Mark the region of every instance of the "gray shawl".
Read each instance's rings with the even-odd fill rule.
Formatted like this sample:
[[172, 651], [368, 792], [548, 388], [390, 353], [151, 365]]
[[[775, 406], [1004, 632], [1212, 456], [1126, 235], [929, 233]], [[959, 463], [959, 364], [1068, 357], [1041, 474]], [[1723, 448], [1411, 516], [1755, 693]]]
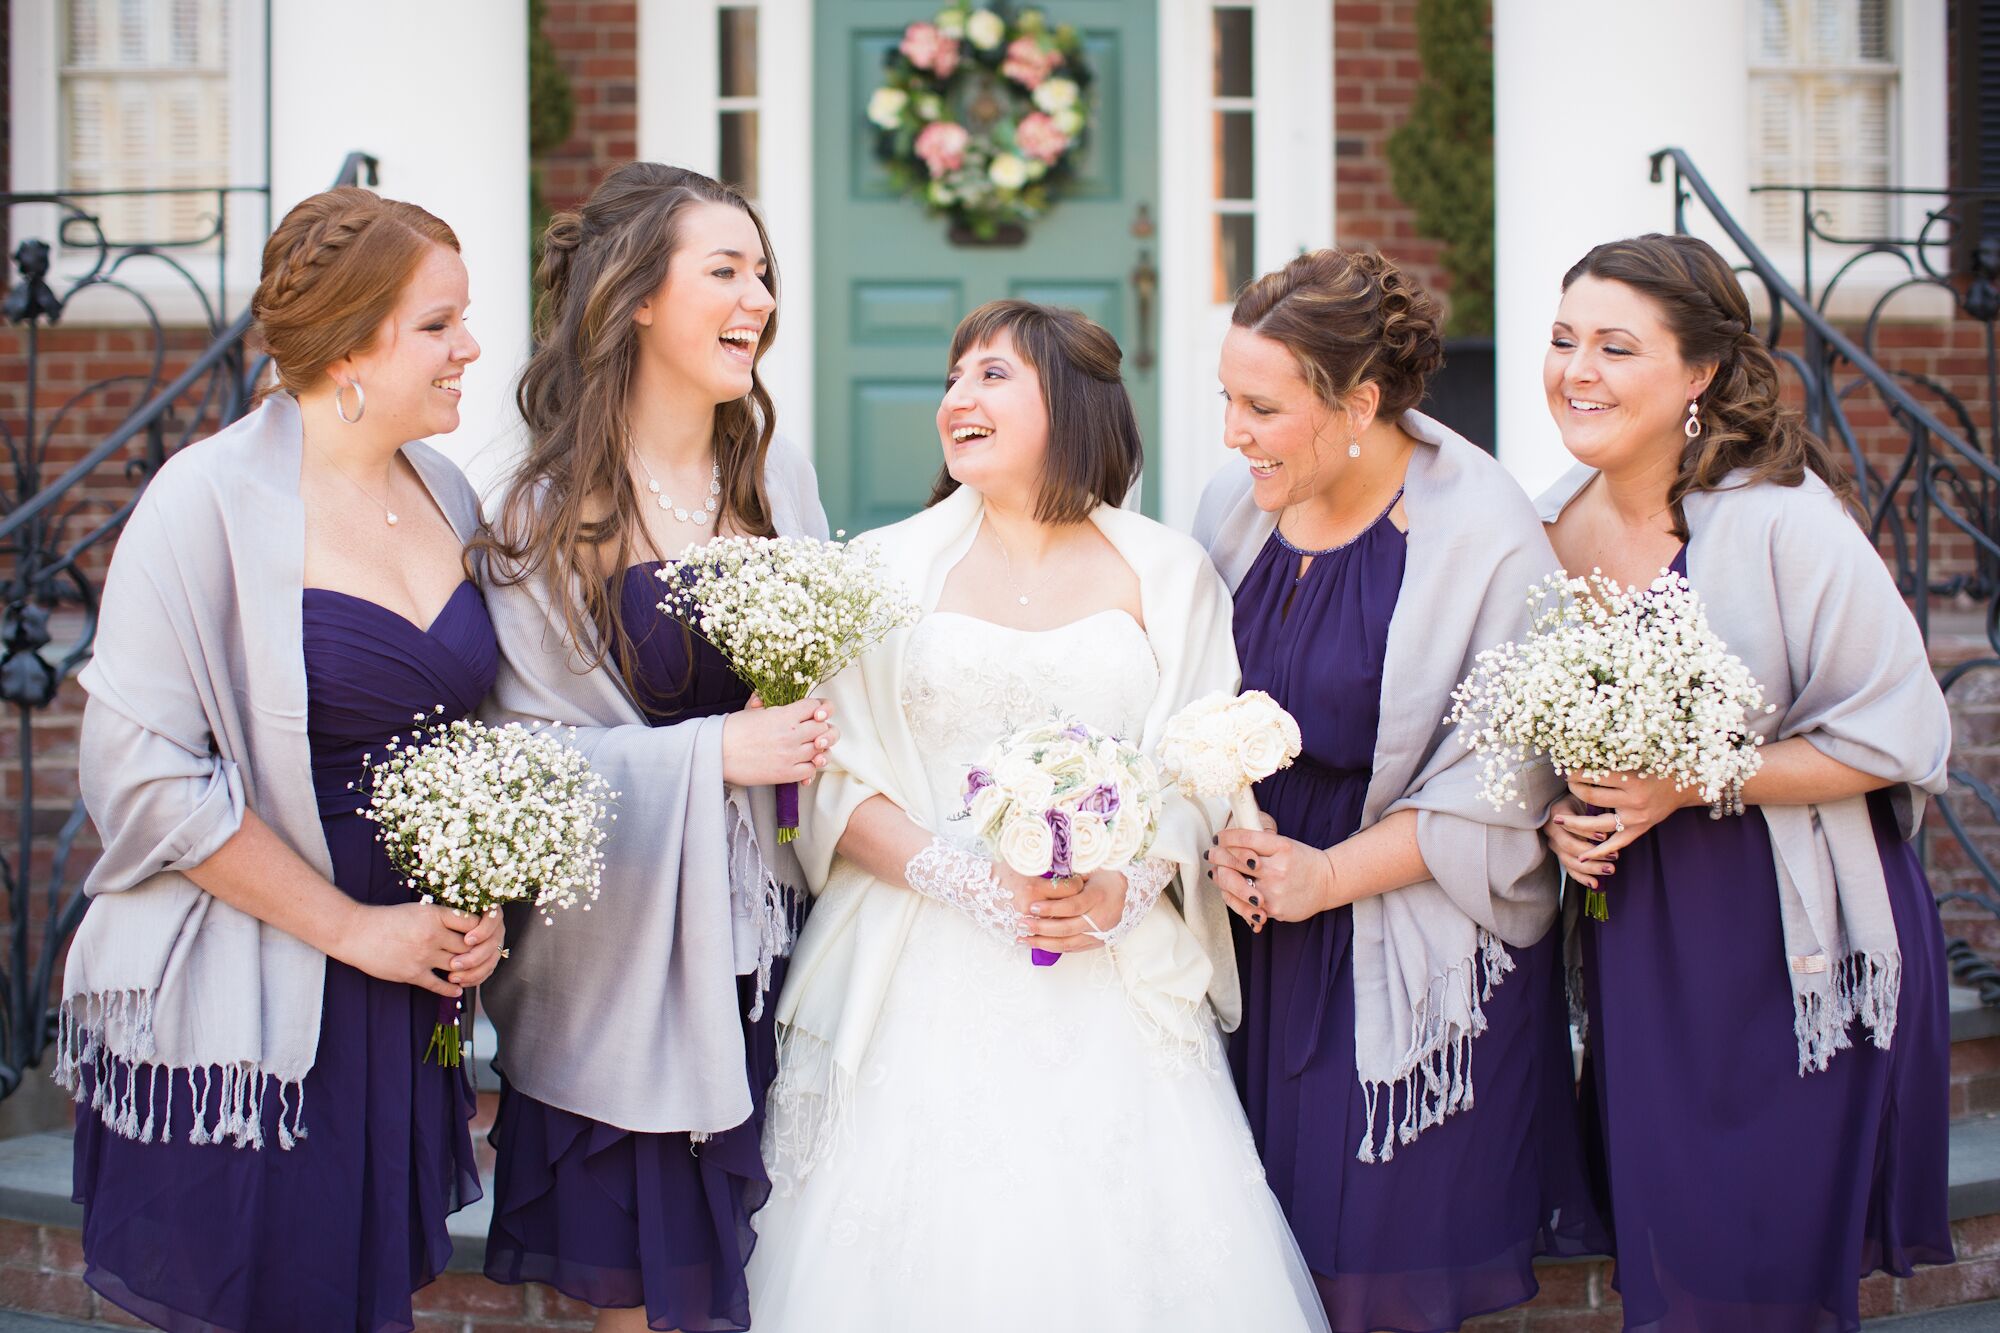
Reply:
[[[742, 1124], [751, 1114], [737, 986], [738, 975], [757, 976], [752, 1013], [760, 1015], [772, 957], [790, 947], [790, 894], [801, 878], [791, 849], [777, 843], [773, 789], [727, 787], [722, 776], [723, 715], [652, 728], [612, 664], [583, 671], [545, 575], [512, 585], [497, 583], [488, 569], [484, 581], [502, 660], [487, 715], [498, 721], [554, 722], [575, 730], [572, 741], [620, 795], [605, 844], [601, 895], [595, 903], [558, 914], [550, 926], [529, 915], [510, 937], [510, 958], [485, 986], [486, 1005], [500, 1036], [496, 1061], [514, 1087], [539, 1101], [634, 1132], [711, 1134]], [[764, 480], [779, 534], [827, 536], [812, 466], [795, 448], [779, 440], [769, 453]]]
[[[262, 1147], [264, 1097], [276, 1084], [279, 1143], [288, 1149], [303, 1132], [301, 1083], [313, 1064], [320, 1028], [325, 956], [304, 942], [213, 897], [184, 875], [232, 838], [250, 807], [320, 874], [333, 874], [312, 783], [302, 638], [305, 514], [299, 491], [303, 431], [296, 402], [280, 392], [240, 421], [169, 459], [141, 496], [117, 547], [106, 581], [93, 658], [79, 678], [88, 694], [80, 742], [80, 788], [104, 846], [85, 886], [91, 902], [67, 955], [55, 1078], [81, 1096], [84, 1065], [94, 1072], [92, 1106], [114, 1132], [146, 1142], [173, 1129], [154, 1115], [172, 1099], [137, 1092], [180, 1070], [197, 1098], [188, 1140]], [[456, 467], [420, 441], [403, 451], [462, 540], [479, 524], [478, 499]]]
[[[1915, 836], [1928, 794], [1943, 794], [1951, 734], [1949, 714], [1912, 616], [1877, 550], [1825, 483], [1811, 474], [1797, 487], [1750, 482], [1738, 473], [1720, 490], [1696, 493], [1685, 500], [1688, 574], [1715, 631], [1752, 672], [1775, 711], [1752, 722], [1767, 743], [1804, 734], [1822, 754], [1894, 784], [1887, 790], [1903, 837]], [[1850, 1025], [1858, 1016], [1882, 1049], [1892, 1041], [1900, 986], [1900, 950], [1865, 795], [1810, 805], [1760, 805], [1774, 853], [1786, 956], [1793, 998], [1800, 1073], [1823, 1070], [1834, 1053], [1851, 1045]], [[1539, 498], [1541, 517], [1550, 524], [1597, 473], [1578, 465]]]
[[[1557, 567], [1530, 502], [1505, 470], [1484, 452], [1428, 417], [1408, 411], [1398, 424], [1419, 443], [1409, 462], [1402, 502], [1408, 519], [1406, 567], [1386, 643], [1376, 749], [1359, 829], [1402, 809], [1418, 810], [1418, 839], [1431, 879], [1353, 903], [1356, 1064], [1368, 1111], [1358, 1158], [1377, 1160], [1376, 1125], [1381, 1116], [1380, 1159], [1473, 1101], [1470, 1043], [1487, 1025], [1482, 1005], [1514, 963], [1504, 946], [1528, 947], [1544, 936], [1556, 915], [1557, 875], [1537, 831], [1559, 787], [1546, 764], [1521, 775], [1522, 806], [1498, 811], [1480, 795], [1480, 763], [1445, 722], [1451, 691], [1471, 669], [1477, 652], [1527, 633], [1527, 589]], [[1209, 484], [1194, 529], [1233, 591], [1276, 527], [1277, 515], [1256, 508], [1246, 467], [1234, 461]]]

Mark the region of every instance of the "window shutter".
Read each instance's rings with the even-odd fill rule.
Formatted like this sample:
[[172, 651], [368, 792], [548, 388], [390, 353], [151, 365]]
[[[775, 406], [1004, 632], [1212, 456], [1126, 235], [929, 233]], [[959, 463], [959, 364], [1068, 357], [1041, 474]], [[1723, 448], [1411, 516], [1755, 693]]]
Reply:
[[[2000, 190], [2000, 0], [1955, 0], [1953, 134], [1956, 142], [1955, 187], [1971, 189]], [[1962, 224], [1955, 229], [1955, 268], [1971, 272], [1982, 238], [2000, 243], [2000, 204], [1968, 200]]]

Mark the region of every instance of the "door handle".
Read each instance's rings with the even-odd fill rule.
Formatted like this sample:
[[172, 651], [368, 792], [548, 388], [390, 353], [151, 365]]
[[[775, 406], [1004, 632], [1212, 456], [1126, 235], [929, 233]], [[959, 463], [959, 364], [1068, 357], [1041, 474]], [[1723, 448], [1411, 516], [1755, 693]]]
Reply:
[[1142, 373], [1149, 372], [1155, 363], [1152, 341], [1152, 310], [1158, 284], [1158, 273], [1153, 264], [1149, 250], [1142, 249], [1129, 277], [1134, 292], [1136, 308], [1136, 349], [1133, 355], [1134, 370]]

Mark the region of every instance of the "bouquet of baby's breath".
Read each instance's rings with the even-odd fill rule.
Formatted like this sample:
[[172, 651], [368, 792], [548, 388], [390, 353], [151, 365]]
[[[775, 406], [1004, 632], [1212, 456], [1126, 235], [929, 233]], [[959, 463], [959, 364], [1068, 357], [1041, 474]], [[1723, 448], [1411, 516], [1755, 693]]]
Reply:
[[[1059, 720], [1018, 731], [996, 742], [968, 773], [963, 793], [964, 814], [989, 852], [1021, 875], [1060, 878], [1127, 866], [1145, 856], [1157, 834], [1162, 802], [1159, 774], [1153, 763], [1133, 747], [1075, 720]], [[1037, 966], [1053, 965], [1062, 955], [1035, 948], [1030, 955]]]
[[1226, 798], [1238, 827], [1261, 831], [1262, 824], [1251, 788], [1257, 782], [1288, 766], [1302, 751], [1302, 736], [1296, 719], [1265, 691], [1253, 690], [1237, 695], [1214, 693], [1191, 702], [1167, 722], [1156, 754], [1163, 772], [1188, 796], [1205, 799]]
[[[550, 912], [598, 897], [606, 819], [617, 794], [554, 729], [510, 724], [493, 728], [466, 718], [429, 728], [420, 713], [409, 738], [391, 737], [385, 757], [369, 770], [367, 807], [357, 813], [377, 824], [390, 861], [424, 903], [439, 903], [478, 917], [512, 903], [532, 903], [552, 925]], [[451, 1067], [461, 1062], [457, 1002], [445, 998], [427, 1056]]]
[[[676, 618], [717, 649], [733, 671], [769, 707], [797, 703], [899, 627], [916, 622], [917, 605], [887, 574], [875, 547], [800, 537], [723, 537], [695, 546], [657, 572], [666, 590], [658, 609]], [[796, 838], [798, 784], [785, 782], [778, 789], [779, 840], [785, 843]]]
[[[1716, 817], [1742, 811], [1741, 786], [1761, 767], [1760, 739], [1751, 729], [1752, 715], [1769, 712], [1757, 681], [1714, 631], [1686, 578], [1667, 569], [1647, 587], [1626, 587], [1594, 570], [1587, 579], [1552, 575], [1530, 590], [1529, 601], [1536, 614], [1530, 636], [1479, 653], [1472, 673], [1456, 688], [1448, 721], [1459, 725], [1459, 738], [1483, 758], [1482, 793], [1498, 808], [1522, 802], [1516, 779], [1532, 755], [1545, 756], [1558, 775], [1604, 776], [1625, 771], [1670, 779], [1679, 790], [1696, 789]], [[1606, 919], [1603, 893], [1590, 891], [1584, 907], [1596, 920]]]

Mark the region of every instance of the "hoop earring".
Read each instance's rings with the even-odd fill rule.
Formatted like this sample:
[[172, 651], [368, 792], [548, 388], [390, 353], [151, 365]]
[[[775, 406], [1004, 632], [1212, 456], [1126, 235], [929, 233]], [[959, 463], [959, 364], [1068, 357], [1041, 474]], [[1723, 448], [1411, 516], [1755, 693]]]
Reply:
[[1703, 425], [1699, 416], [1700, 404], [1698, 399], [1689, 401], [1688, 410], [1688, 415], [1684, 425], [1684, 434], [1687, 439], [1692, 440], [1700, 436], [1703, 430]]
[[365, 412], [365, 393], [359, 381], [355, 380], [351, 385], [356, 395], [357, 405], [351, 418], [345, 409], [342, 394], [349, 385], [337, 383], [334, 398], [336, 412], [342, 422], [349, 424], [356, 424], [361, 420]]

